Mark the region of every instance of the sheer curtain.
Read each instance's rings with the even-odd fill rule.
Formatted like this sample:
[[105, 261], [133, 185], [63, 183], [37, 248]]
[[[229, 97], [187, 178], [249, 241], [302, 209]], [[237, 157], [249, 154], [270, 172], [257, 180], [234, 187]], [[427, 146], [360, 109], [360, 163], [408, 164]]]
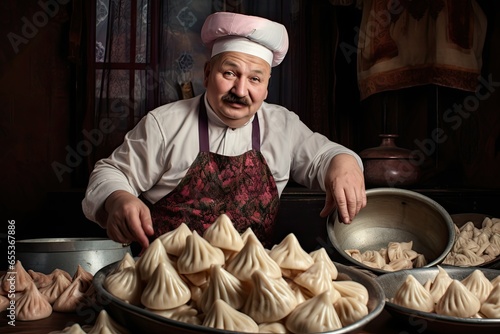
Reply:
[[151, 9], [152, 1], [144, 0], [97, 0], [88, 2], [90, 10], [88, 61], [87, 102], [85, 127], [93, 136], [94, 149], [89, 157], [89, 167], [92, 168], [95, 161], [110, 154], [113, 149], [121, 143], [126, 132], [131, 129], [150, 107], [154, 106], [154, 102], [157, 91], [154, 81], [155, 75], [154, 70], [157, 60], [151, 53], [151, 41], [154, 34], [152, 27], [156, 17]]

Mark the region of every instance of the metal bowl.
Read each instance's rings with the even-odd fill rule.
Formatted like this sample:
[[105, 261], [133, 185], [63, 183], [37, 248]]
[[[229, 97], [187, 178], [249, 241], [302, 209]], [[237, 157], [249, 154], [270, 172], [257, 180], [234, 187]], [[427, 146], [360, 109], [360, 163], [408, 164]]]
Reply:
[[[119, 299], [108, 292], [103, 286], [104, 280], [108, 273], [112, 271], [116, 265], [116, 262], [103, 268], [94, 275], [93, 283], [97, 294], [97, 299], [101, 302], [102, 306], [112, 318], [135, 333], [139, 333], [146, 332], [150, 334], [161, 333], [191, 334], [194, 333], [210, 333], [227, 334], [236, 332], [217, 329], [198, 325], [190, 324], [166, 318], [153, 313], [143, 308], [129, 304]], [[381, 288], [373, 278], [356, 269], [334, 262], [342, 280], [351, 280], [356, 281], [364, 285], [367, 289], [369, 294], [368, 307], [369, 313], [360, 320], [350, 325], [337, 330], [323, 333], [329, 334], [358, 333], [366, 325], [378, 316], [384, 310], [385, 296]]]
[[[400, 322], [405, 324], [405, 328], [412, 329], [412, 332], [422, 333], [427, 331], [438, 333], [451, 333], [455, 334], [464, 333], [470, 333], [471, 331], [478, 330], [483, 334], [490, 333], [498, 333], [500, 326], [500, 319], [461, 318], [441, 315], [433, 313], [419, 311], [397, 305], [390, 301], [409, 274], [413, 275], [422, 285], [429, 279], [433, 279], [437, 274], [439, 269], [435, 268], [419, 268], [408, 270], [404, 270], [379, 276], [375, 279], [381, 286], [384, 291], [386, 298], [385, 309], [395, 318]], [[477, 268], [473, 267], [465, 268], [442, 266], [442, 267], [452, 279], [462, 280], [477, 269], [481, 270], [490, 281], [500, 274], [500, 271], [487, 268]]]
[[357, 249], [361, 251], [372, 250], [376, 251], [386, 247], [391, 242], [406, 242], [413, 241], [412, 249], [425, 256], [427, 263], [424, 267], [430, 267], [440, 263], [452, 249], [455, 237], [455, 228], [452, 218], [444, 208], [436, 202], [426, 196], [410, 190], [395, 188], [375, 188], [367, 190], [367, 205], [358, 214], [349, 225], [340, 222], [336, 213], [327, 220], [327, 230], [330, 241], [338, 253], [349, 263], [371, 271], [377, 274], [382, 274], [390, 272], [385, 270], [371, 267], [354, 259], [344, 251], [351, 249]]
[[55, 269], [62, 269], [72, 275], [76, 272], [78, 265], [90, 273], [95, 274], [98, 270], [111, 263], [121, 260], [127, 252], [131, 254], [130, 245], [125, 245], [105, 238], [39, 238], [35, 239], [16, 240], [16, 259], [20, 261], [26, 270], [30, 269], [47, 274], [51, 272]]

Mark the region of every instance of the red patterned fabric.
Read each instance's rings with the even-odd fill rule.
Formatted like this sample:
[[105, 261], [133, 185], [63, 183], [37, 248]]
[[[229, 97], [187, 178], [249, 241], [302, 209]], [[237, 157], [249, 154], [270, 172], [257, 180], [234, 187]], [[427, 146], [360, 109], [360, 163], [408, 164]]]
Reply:
[[275, 181], [265, 159], [259, 151], [254, 149], [239, 156], [225, 156], [209, 152], [200, 152], [185, 176], [173, 191], [154, 204], [148, 203], [151, 211], [155, 233], [153, 239], [177, 227], [184, 222], [192, 229], [201, 234], [223, 213], [229, 216], [237, 230], [242, 234], [249, 226], [259, 239], [266, 247], [271, 246], [272, 229], [278, 213], [279, 205], [279, 196]]

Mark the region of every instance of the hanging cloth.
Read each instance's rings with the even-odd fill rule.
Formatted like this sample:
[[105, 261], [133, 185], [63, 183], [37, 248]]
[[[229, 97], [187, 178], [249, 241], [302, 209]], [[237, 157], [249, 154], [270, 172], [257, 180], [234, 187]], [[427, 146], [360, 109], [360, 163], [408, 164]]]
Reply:
[[[357, 49], [357, 74], [361, 100], [375, 94], [384, 91], [401, 89], [420, 85], [433, 84], [471, 92], [475, 92], [481, 72], [483, 48], [487, 29], [487, 18], [479, 5], [473, 0], [357, 0], [357, 5], [362, 9], [362, 14]], [[330, 0], [335, 4], [347, 4], [338, 0]]]

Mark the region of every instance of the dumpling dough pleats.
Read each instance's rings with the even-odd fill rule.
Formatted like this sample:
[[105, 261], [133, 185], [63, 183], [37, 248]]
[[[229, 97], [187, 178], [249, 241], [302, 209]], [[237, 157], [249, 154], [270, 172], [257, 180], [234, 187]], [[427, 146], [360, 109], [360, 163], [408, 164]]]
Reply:
[[434, 303], [433, 298], [430, 292], [424, 288], [424, 287], [413, 275], [409, 274], [406, 279], [396, 292], [392, 300], [392, 302], [398, 305], [409, 308], [425, 312], [432, 312], [434, 309]]
[[474, 316], [481, 308], [481, 304], [478, 298], [471, 292], [458, 280], [454, 279], [435, 307], [436, 314], [466, 318]]
[[141, 301], [144, 306], [151, 309], [160, 310], [172, 309], [180, 306], [188, 302], [191, 298], [191, 291], [187, 284], [182, 279], [176, 271], [171, 269], [174, 268], [164, 262], [159, 264], [153, 275], [145, 287], [141, 297]]
[[210, 309], [207, 313], [202, 324], [204, 326], [231, 331], [242, 332], [257, 333], [259, 332], [259, 328], [256, 322], [249, 316], [236, 310], [220, 299], [215, 301]]
[[294, 333], [313, 333], [331, 331], [342, 328], [342, 324], [331, 300], [332, 300], [331, 291], [328, 290], [298, 305], [288, 316], [285, 324], [287, 329]]
[[481, 306], [480, 312], [489, 318], [500, 318], [500, 283], [497, 283], [491, 291], [489, 296], [488, 297]]
[[264, 273], [260, 271], [255, 271], [252, 276], [252, 288], [250, 294], [243, 307], [242, 311], [247, 314], [258, 323], [273, 322], [280, 320], [287, 316], [297, 305], [295, 294], [291, 289], [286, 281], [282, 278], [275, 279], [269, 277]]

